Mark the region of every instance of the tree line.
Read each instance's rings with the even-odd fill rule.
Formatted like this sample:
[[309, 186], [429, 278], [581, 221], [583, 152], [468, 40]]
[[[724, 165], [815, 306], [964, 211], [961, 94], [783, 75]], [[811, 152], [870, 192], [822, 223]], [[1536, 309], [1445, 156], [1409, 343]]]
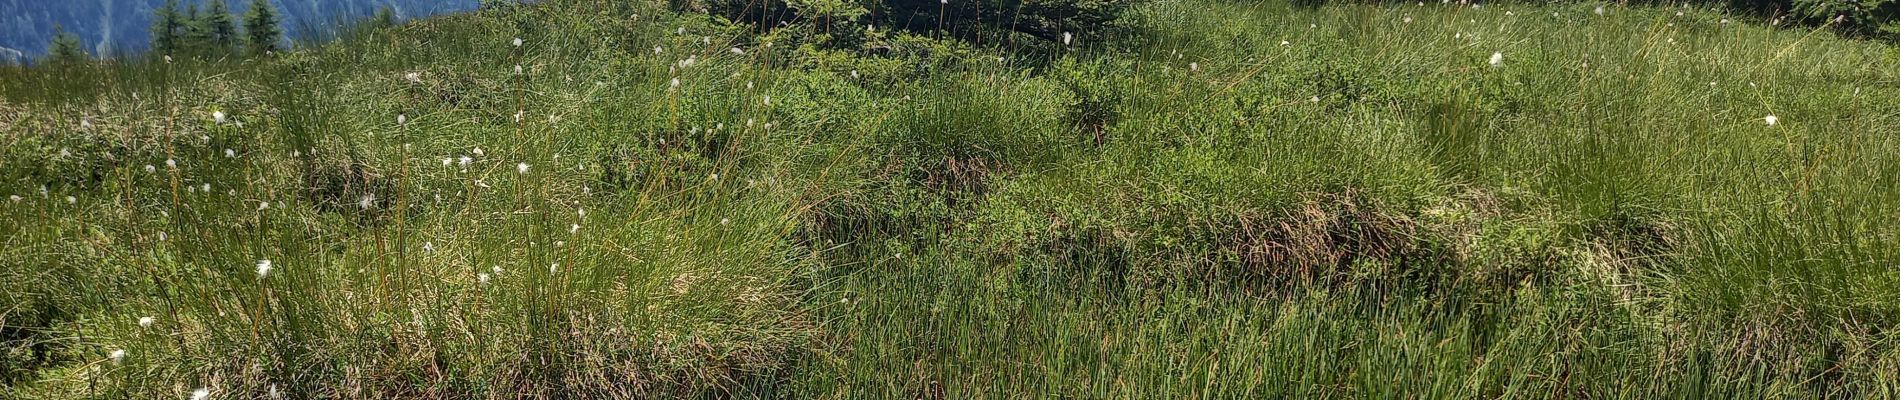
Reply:
[[[249, 9], [241, 16], [242, 32], [225, 0], [208, 0], [202, 10], [196, 2], [181, 9], [178, 0], [169, 0], [155, 11], [151, 31], [151, 54], [167, 57], [184, 57], [213, 59], [236, 55], [251, 56], [265, 55], [282, 49], [283, 32], [279, 15], [268, 0], [252, 0]], [[48, 56], [47, 64], [69, 64], [87, 61], [90, 57], [79, 38], [56, 24]]]

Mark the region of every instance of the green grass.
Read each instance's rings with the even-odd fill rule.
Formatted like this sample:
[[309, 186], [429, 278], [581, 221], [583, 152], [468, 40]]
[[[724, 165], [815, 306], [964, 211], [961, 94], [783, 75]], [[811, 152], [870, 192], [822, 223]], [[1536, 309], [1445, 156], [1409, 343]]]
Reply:
[[644, 3], [597, 9], [588, 1], [452, 16], [351, 33], [325, 46], [253, 60], [106, 63], [73, 70], [0, 69], [0, 195], [20, 195], [0, 208], [0, 398], [184, 398], [201, 387], [222, 398], [485, 398], [544, 397], [1037, 398], [1511, 397], [1888, 398], [1900, 395], [1900, 225], [1899, 48], [1729, 21], [1716, 11], [1559, 5], [1324, 5], [1176, 0], [1141, 5], [1117, 30], [1082, 35], [1077, 44], [982, 47], [886, 32], [871, 35], [883, 56], [822, 47], [799, 25], [765, 34]]

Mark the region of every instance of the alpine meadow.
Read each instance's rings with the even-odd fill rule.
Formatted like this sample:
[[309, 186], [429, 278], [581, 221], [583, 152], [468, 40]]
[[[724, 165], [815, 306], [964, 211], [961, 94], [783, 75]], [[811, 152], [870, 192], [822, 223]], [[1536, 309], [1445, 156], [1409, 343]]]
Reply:
[[1900, 398], [1900, 0], [1715, 2], [1188, 0], [486, 0], [475, 10], [407, 20], [383, 13], [320, 40], [289, 41], [268, 0], [245, 0], [244, 14], [190, 0], [153, 24], [154, 52], [96, 58], [64, 30], [33, 63], [0, 66], [0, 399], [723, 399]]

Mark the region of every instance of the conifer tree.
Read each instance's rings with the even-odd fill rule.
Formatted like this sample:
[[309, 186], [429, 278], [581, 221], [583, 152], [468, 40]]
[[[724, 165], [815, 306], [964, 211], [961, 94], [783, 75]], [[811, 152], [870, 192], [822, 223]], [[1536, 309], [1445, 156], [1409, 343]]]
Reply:
[[64, 31], [63, 27], [56, 24], [49, 51], [48, 64], [53, 65], [72, 65], [85, 62], [90, 59], [90, 55], [84, 50], [81, 40], [74, 34]]
[[161, 55], [170, 55], [179, 51], [179, 34], [183, 27], [178, 11], [177, 0], [168, 0], [162, 6], [154, 11], [154, 21], [151, 28], [152, 40], [152, 50]]
[[260, 55], [279, 50], [282, 34], [277, 13], [272, 7], [268, 0], [253, 0], [243, 22], [246, 39], [245, 48], [248, 54], [255, 55]]
[[208, 4], [205, 16], [203, 16], [208, 35], [208, 47], [212, 55], [219, 56], [228, 55], [235, 51], [239, 40], [237, 30], [225, 0], [211, 0]]
[[196, 57], [205, 55], [210, 45], [210, 28], [205, 18], [205, 14], [201, 12], [196, 3], [189, 5], [183, 19], [184, 29], [179, 41], [179, 47], [182, 53], [191, 56]]

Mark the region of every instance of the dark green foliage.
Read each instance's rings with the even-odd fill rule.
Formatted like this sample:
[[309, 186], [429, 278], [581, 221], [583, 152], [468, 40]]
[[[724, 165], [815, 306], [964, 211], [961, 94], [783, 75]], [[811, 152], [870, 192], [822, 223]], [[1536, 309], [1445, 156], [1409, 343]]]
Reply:
[[376, 13], [371, 17], [370, 22], [373, 26], [381, 27], [394, 26], [399, 22], [392, 7], [386, 5], [377, 9]]
[[187, 5], [187, 10], [184, 15], [184, 28], [179, 40], [179, 47], [182, 53], [195, 57], [203, 56], [209, 54], [212, 37], [212, 29], [204, 14], [196, 4]]
[[1128, 62], [1080, 62], [1073, 58], [1065, 58], [1050, 68], [1058, 73], [1058, 78], [1073, 96], [1068, 104], [1068, 117], [1071, 123], [1097, 146], [1101, 146], [1109, 139], [1106, 134], [1110, 124], [1116, 122], [1126, 87], [1118, 87], [1115, 77], [1131, 75], [1132, 69]]
[[1866, 37], [1900, 38], [1900, 31], [1892, 30], [1900, 21], [1900, 3], [1892, 0], [1728, 0], [1715, 3], [1750, 12], [1775, 20], [1783, 20], [1784, 25], [1813, 26], [1825, 25], [1848, 34]]
[[1090, 37], [1109, 30], [1120, 16], [1141, 0], [974, 0], [970, 1], [912, 0], [799, 0], [792, 1], [708, 0], [675, 0], [670, 3], [675, 10], [703, 12], [732, 20], [774, 27], [794, 23], [815, 23], [818, 27], [865, 17], [871, 25], [895, 27], [913, 31], [942, 33], [979, 43], [1009, 43], [1021, 35], [1060, 43], [1066, 37]]
[[1844, 31], [1857, 34], [1878, 36], [1892, 39], [1900, 37], [1900, 1], [1890, 0], [1794, 0], [1790, 10], [1794, 16], [1810, 23], [1824, 23], [1831, 20], [1833, 25]]
[[165, 4], [154, 11], [154, 20], [151, 30], [152, 39], [151, 43], [153, 51], [161, 55], [170, 55], [179, 51], [180, 47], [180, 36], [184, 28], [184, 22], [179, 14], [177, 0], [168, 0]]
[[49, 51], [48, 64], [56, 66], [68, 66], [84, 62], [90, 59], [90, 55], [83, 49], [83, 45], [77, 36], [64, 30], [61, 26], [56, 25], [54, 29], [55, 33]]
[[879, 36], [878, 32], [865, 28], [872, 3], [864, 0], [789, 0], [787, 4], [789, 11], [804, 18], [801, 24], [811, 29], [781, 30], [804, 32], [816, 36], [804, 42], [818, 44], [827, 48], [857, 48]]
[[[1852, 36], [1888, 39], [1900, 39], [1900, 1], [1888, 0], [1704, 0], [1692, 3], [1702, 5], [1723, 6], [1760, 16], [1771, 21], [1779, 20], [1781, 26], [1827, 26]], [[1679, 4], [1674, 2], [1654, 1], [1644, 1], [1653, 4], [1666, 6]]]
[[269, 53], [279, 49], [283, 34], [280, 24], [280, 19], [268, 0], [253, 0], [249, 10], [244, 17], [244, 31], [245, 39], [244, 48], [247, 54], [255, 56]]
[[227, 55], [236, 51], [239, 39], [237, 29], [225, 0], [210, 0], [206, 12], [202, 17], [206, 32], [206, 55], [214, 57]]
[[1139, 2], [1135, 0], [976, 0], [972, 1], [886, 0], [882, 11], [892, 24], [915, 30], [947, 29], [952, 35], [979, 40], [1007, 40], [1010, 33], [1019, 33], [1046, 40], [1060, 42], [1067, 35], [1090, 38], [1107, 31], [1122, 14]]

